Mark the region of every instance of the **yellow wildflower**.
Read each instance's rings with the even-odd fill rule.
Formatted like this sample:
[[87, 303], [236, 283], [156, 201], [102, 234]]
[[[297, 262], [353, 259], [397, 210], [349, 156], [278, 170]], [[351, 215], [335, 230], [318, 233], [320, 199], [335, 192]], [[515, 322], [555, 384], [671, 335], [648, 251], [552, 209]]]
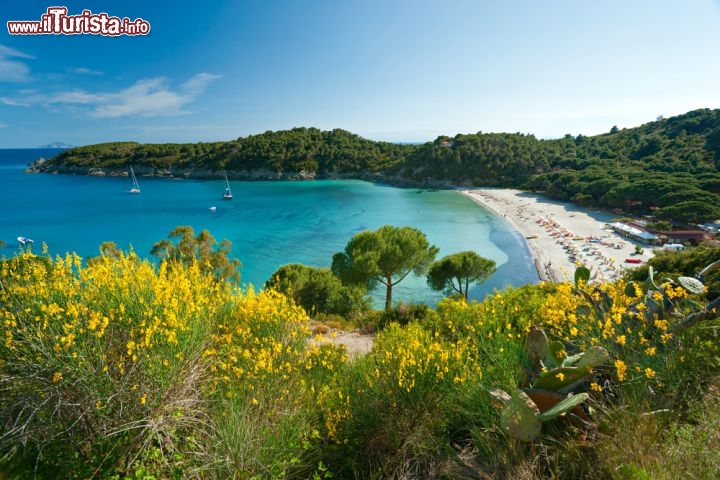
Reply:
[[655, 377], [655, 371], [651, 368], [647, 367], [646, 369], [645, 367], [645, 375], [647, 378], [651, 378]]
[[602, 392], [603, 390], [602, 386], [595, 382], [592, 382], [590, 385], [590, 389], [593, 391], [598, 392]]
[[52, 378], [52, 382], [54, 383], [57, 383], [63, 380], [63, 377], [62, 373], [58, 371], [59, 372], [55, 372]]
[[627, 366], [623, 361], [618, 359], [614, 363], [617, 372], [618, 380], [622, 382], [626, 379], [625, 378], [627, 370]]

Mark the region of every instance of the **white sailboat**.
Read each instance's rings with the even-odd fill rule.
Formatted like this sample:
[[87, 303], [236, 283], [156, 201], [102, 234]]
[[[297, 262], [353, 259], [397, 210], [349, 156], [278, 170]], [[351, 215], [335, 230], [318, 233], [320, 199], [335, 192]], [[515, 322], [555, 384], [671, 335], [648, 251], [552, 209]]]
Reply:
[[131, 164], [130, 168], [133, 185], [131, 189], [127, 193], [137, 194], [141, 193], [141, 191], [135, 175]]
[[233, 196], [230, 187], [226, 172], [224, 172], [226, 183], [226, 187], [225, 191], [223, 195], [223, 199], [228, 200], [232, 200]]

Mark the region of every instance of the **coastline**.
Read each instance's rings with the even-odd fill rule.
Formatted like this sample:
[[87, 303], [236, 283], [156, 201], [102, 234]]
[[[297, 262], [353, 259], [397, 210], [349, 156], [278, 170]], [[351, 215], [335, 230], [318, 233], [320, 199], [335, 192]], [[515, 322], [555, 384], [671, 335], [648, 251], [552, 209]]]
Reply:
[[[605, 224], [614, 220], [612, 214], [585, 209], [570, 203], [559, 202], [539, 194], [504, 188], [464, 188], [456, 190], [497, 215], [524, 237], [541, 280], [554, 282], [573, 281], [575, 269], [579, 263], [590, 269], [592, 280], [613, 281], [620, 277], [628, 267], [624, 259], [631, 258], [645, 262], [653, 256], [652, 249], [622, 237], [605, 228]], [[636, 244], [644, 250], [642, 254], [635, 254]]]
[[[556, 201], [542, 195], [509, 188], [453, 186], [445, 182], [415, 182], [376, 173], [346, 172], [327, 176], [303, 171], [278, 173], [263, 169], [247, 171], [228, 171], [228, 177], [234, 180], [294, 181], [355, 179], [403, 188], [414, 188], [454, 190], [466, 196], [504, 220], [512, 229], [522, 235], [532, 257], [535, 269], [541, 281], [572, 281], [577, 264], [581, 264], [591, 269], [591, 279], [612, 281], [621, 276], [625, 270], [637, 265], [625, 263], [625, 259], [630, 258], [644, 262], [653, 256], [652, 249], [645, 245], [637, 244], [606, 229], [605, 224], [614, 220], [613, 214], [582, 208], [570, 203]], [[41, 173], [98, 176], [115, 176], [126, 177], [129, 173], [124, 169], [110, 169], [66, 166], [50, 168], [42, 162], [35, 162], [30, 164], [24, 173]], [[209, 170], [177, 169], [160, 169], [138, 166], [136, 170], [137, 176], [176, 179], [217, 179], [219, 172]], [[635, 254], [636, 244], [644, 250], [643, 254]]]

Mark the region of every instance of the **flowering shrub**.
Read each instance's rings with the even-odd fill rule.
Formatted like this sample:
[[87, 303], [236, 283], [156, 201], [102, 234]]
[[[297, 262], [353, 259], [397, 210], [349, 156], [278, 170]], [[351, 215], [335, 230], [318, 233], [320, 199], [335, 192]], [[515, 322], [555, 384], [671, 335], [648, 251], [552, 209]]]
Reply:
[[455, 385], [461, 385], [470, 380], [480, 380], [481, 374], [475, 351], [469, 343], [464, 340], [448, 341], [416, 324], [410, 324], [404, 329], [393, 323], [389, 328], [377, 335], [375, 350], [375, 367], [372, 378], [368, 379], [369, 387], [380, 389], [390, 396], [424, 401], [436, 390], [448, 389]]
[[33, 451], [46, 452], [66, 448], [66, 442], [78, 445], [74, 464], [62, 455], [41, 455], [43, 461], [69, 470], [65, 473], [127, 467], [149, 453], [152, 447], [162, 447], [170, 458], [179, 451], [175, 440], [180, 433], [190, 429], [202, 410], [204, 399], [197, 394], [205, 376], [201, 353], [223, 302], [227, 302], [231, 292], [226, 284], [215, 282], [196, 267], [168, 271], [162, 263], [157, 271], [149, 263], [140, 261], [134, 254], [121, 254], [116, 258], [100, 257], [85, 268], [78, 256], [70, 254], [52, 260], [26, 253], [1, 263], [0, 277], [4, 287], [0, 292], [3, 343], [0, 349], [3, 392], [1, 410], [3, 428], [0, 438], [4, 451], [18, 454]]
[[[275, 452], [282, 468], [302, 454], [304, 441], [318, 436], [306, 413], [318, 384], [345, 361], [345, 350], [329, 345], [310, 345], [307, 318], [303, 311], [277, 292], [243, 293], [203, 272], [198, 263], [169, 269], [164, 261], [157, 268], [132, 253], [98, 257], [85, 266], [78, 256], [71, 254], [52, 260], [26, 253], [0, 263], [0, 451], [5, 452], [4, 462], [22, 463], [24, 457], [33, 468], [48, 468], [53, 476], [88, 476], [130, 471], [136, 464], [151, 466], [158, 476], [197, 473], [220, 458], [230, 459], [229, 470], [262, 471], [278, 460], [267, 459], [267, 464], [241, 462], [227, 452], [237, 446], [226, 442], [228, 428], [240, 428], [226, 417], [230, 406], [251, 416], [238, 418], [243, 421], [265, 414], [304, 419]], [[259, 444], [274, 433], [269, 430], [257, 432]]]
[[[590, 288], [583, 284], [576, 286], [566, 283], [557, 285], [555, 293], [548, 296], [541, 310], [542, 326], [553, 336], [576, 350], [587, 350], [590, 346], [599, 345], [607, 349], [615, 358], [616, 379], [621, 382], [641, 378], [654, 379], [658, 362], [658, 353], [666, 348], [673, 337], [669, 330], [671, 324], [668, 315], [672, 311], [648, 311], [654, 303], [666, 301], [661, 291], [655, 290], [646, 295], [639, 286], [619, 281]], [[688, 292], [682, 287], [666, 281], [660, 287], [667, 297], [676, 305], [688, 297]]]
[[[699, 389], [717, 369], [718, 348], [709, 333], [681, 337], [678, 328], [690, 293], [672, 282], [653, 284], [540, 284], [494, 293], [478, 304], [449, 299], [404, 326], [392, 324], [377, 335], [372, 353], [349, 360], [346, 350], [319, 336], [312, 339], [305, 311], [274, 290], [244, 292], [204, 271], [199, 263], [154, 266], [131, 253], [113, 252], [86, 263], [73, 254], [51, 259], [25, 252], [0, 264], [0, 471], [49, 478], [98, 477], [305, 478], [339, 472], [355, 477], [426, 476], [447, 463], [448, 445], [467, 445], [494, 459], [505, 437], [499, 428], [500, 414], [491, 407], [489, 389], [515, 389], [525, 380], [527, 335], [535, 326], [547, 333], [555, 355], [569, 358], [579, 352], [606, 350], [610, 358], [588, 378], [587, 393], [598, 398], [606, 389], [606, 381], [635, 389], [643, 405], [652, 403], [644, 382], [652, 382], [654, 396], [666, 383], [682, 381]], [[550, 372], [562, 384], [567, 371]]]

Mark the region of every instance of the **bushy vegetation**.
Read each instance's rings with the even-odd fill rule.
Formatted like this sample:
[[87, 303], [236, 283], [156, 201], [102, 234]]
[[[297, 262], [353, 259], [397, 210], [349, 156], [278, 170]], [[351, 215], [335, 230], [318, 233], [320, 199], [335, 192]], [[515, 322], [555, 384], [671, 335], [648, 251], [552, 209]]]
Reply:
[[641, 281], [648, 277], [649, 269], [653, 268], [655, 272], [660, 272], [664, 275], [677, 276], [692, 276], [702, 273], [702, 280], [707, 289], [705, 296], [709, 300], [720, 296], [720, 263], [715, 263], [720, 261], [720, 246], [706, 245], [699, 246], [676, 252], [657, 250], [654, 256], [648, 260], [646, 264], [630, 271], [627, 279]]
[[[167, 257], [156, 266], [132, 254], [106, 248], [101, 256], [85, 264], [73, 254], [53, 259], [24, 252], [0, 264], [0, 472], [10, 478], [643, 478], [715, 478], [719, 473], [716, 449], [705, 447], [717, 441], [720, 400], [720, 354], [718, 304], [695, 280], [659, 271], [634, 281], [587, 285], [581, 270], [575, 283], [530, 285], [491, 294], [481, 303], [446, 298], [433, 309], [409, 312], [404, 325], [392, 321], [377, 334], [370, 354], [349, 357], [345, 348], [311, 335], [308, 314], [288, 297], [273, 290], [243, 291], [217, 277], [199, 261], [181, 262]], [[581, 409], [553, 419], [552, 407], [542, 406], [538, 389], [572, 396]], [[523, 404], [506, 399], [499, 391], [528, 395]], [[583, 354], [604, 351], [591, 362]], [[519, 435], [535, 420], [529, 437]], [[546, 348], [533, 348], [544, 336]]]
[[300, 306], [312, 315], [321, 314], [335, 314], [352, 319], [357, 315], [370, 309], [370, 303], [365, 289], [359, 286], [345, 285], [328, 269], [316, 268], [298, 264], [288, 264], [279, 268], [266, 283], [265, 287], [274, 289], [293, 299]]

